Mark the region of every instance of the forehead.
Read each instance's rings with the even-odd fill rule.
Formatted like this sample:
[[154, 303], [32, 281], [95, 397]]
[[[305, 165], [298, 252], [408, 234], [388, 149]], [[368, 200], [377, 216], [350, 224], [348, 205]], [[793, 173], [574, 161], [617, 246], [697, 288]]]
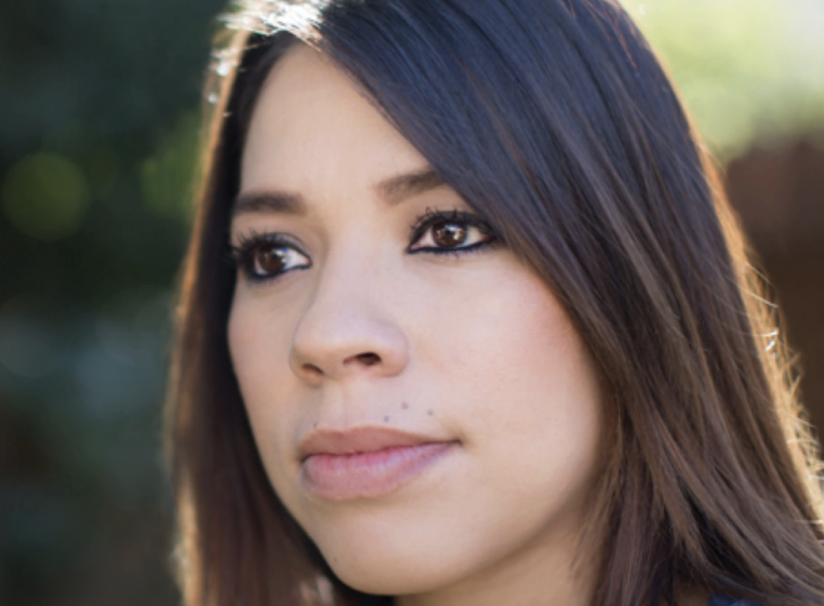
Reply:
[[265, 81], [254, 107], [242, 158], [241, 191], [265, 189], [275, 186], [280, 189], [307, 191], [329, 181], [339, 181], [345, 176], [348, 182], [365, 186], [400, 171], [417, 169], [426, 162], [423, 158], [386, 120], [352, 79], [321, 53], [303, 44], [298, 44], [288, 50], [272, 69]]

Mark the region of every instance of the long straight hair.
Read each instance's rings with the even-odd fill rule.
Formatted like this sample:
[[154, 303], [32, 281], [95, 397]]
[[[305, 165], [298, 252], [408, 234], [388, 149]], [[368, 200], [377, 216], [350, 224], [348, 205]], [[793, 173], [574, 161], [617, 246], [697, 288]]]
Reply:
[[248, 3], [226, 20], [235, 31], [219, 57], [220, 85], [212, 93], [197, 214], [181, 283], [174, 362], [167, 411], [168, 448], [179, 517], [178, 564], [187, 606], [239, 606], [388, 603], [353, 591], [338, 581], [273, 492], [259, 459], [229, 358], [226, 331], [235, 275], [224, 259], [231, 205], [239, 186], [239, 160], [251, 111], [265, 76], [287, 47], [300, 42], [316, 47], [353, 78], [372, 102], [433, 167], [501, 235], [503, 242], [545, 281], [566, 310], [591, 353], [609, 394], [606, 466], [598, 485], [589, 539], [600, 572], [592, 606], [657, 606], [674, 603], [678, 587], [691, 587], [781, 605], [824, 604], [824, 555], [815, 449], [790, 388], [782, 345], [765, 312], [736, 222], [667, 77], [641, 35], [621, 8], [610, 0], [356, 0], [289, 2]]

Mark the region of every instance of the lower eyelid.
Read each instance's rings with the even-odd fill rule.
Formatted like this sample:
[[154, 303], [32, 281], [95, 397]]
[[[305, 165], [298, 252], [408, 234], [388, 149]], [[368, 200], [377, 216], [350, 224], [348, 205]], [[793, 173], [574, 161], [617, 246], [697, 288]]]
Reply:
[[409, 249], [407, 254], [412, 254], [425, 253], [442, 256], [448, 255], [459, 256], [466, 254], [472, 254], [482, 252], [495, 247], [500, 243], [498, 239], [494, 237], [468, 246], [456, 248], [446, 248], [426, 247], [415, 249]]
[[272, 282], [278, 282], [287, 278], [291, 274], [310, 269], [312, 268], [312, 264], [310, 262], [308, 265], [295, 267], [278, 274], [270, 275], [259, 275], [249, 272], [244, 269], [241, 273], [245, 282], [246, 282], [253, 287], [262, 286]]

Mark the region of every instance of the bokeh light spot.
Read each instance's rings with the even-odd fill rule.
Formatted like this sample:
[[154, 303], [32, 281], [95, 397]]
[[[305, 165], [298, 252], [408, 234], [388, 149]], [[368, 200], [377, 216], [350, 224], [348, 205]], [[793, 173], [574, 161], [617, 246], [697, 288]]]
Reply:
[[116, 150], [110, 145], [106, 143], [100, 143], [92, 153], [88, 159], [88, 180], [92, 190], [99, 196], [105, 197], [112, 193], [116, 185], [120, 172], [120, 159]]
[[89, 187], [85, 175], [77, 164], [62, 156], [50, 153], [38, 153], [25, 157], [13, 166], [7, 174], [2, 187], [2, 206], [11, 224], [20, 231], [39, 240], [58, 240], [74, 233], [82, 224], [91, 201]]
[[189, 210], [193, 183], [196, 155], [199, 138], [199, 115], [195, 112], [187, 112], [181, 116], [174, 130], [165, 136], [154, 155], [144, 161], [141, 167], [141, 181], [144, 204], [151, 213], [158, 216], [175, 219], [185, 218]]

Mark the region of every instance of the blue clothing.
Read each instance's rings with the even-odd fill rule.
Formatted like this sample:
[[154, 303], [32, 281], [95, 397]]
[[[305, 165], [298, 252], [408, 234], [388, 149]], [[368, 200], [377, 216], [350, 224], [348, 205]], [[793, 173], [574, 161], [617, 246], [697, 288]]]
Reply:
[[715, 594], [710, 601], [709, 606], [760, 606], [747, 600], [732, 598]]

